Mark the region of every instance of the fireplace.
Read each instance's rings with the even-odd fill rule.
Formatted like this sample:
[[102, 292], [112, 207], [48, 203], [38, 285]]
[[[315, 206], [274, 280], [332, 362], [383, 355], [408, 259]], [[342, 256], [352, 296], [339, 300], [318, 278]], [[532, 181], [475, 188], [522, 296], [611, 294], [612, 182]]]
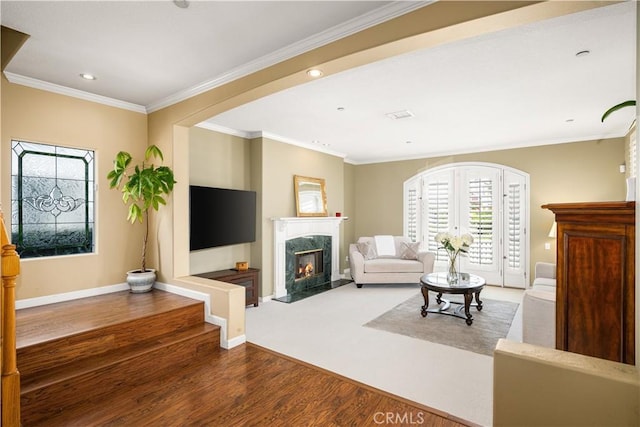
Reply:
[[306, 251], [295, 252], [296, 266], [295, 280], [297, 281], [309, 278], [314, 276], [323, 274], [323, 251], [321, 247], [320, 249], [314, 249]]
[[[304, 293], [307, 289], [319, 287], [340, 280], [339, 267], [339, 244], [340, 240], [339, 225], [346, 217], [291, 217], [287, 218], [273, 218], [274, 224], [274, 293], [273, 297], [277, 300], [286, 300], [292, 295], [300, 292]], [[322, 260], [315, 260], [314, 270], [316, 274], [306, 277], [296, 277], [300, 261], [296, 259], [296, 254], [322, 249]]]
[[312, 288], [329, 284], [331, 283], [331, 274], [332, 268], [331, 264], [332, 242], [331, 236], [317, 235], [312, 235], [290, 239], [285, 242], [286, 252], [285, 283], [287, 295], [293, 295], [297, 293], [305, 292]]

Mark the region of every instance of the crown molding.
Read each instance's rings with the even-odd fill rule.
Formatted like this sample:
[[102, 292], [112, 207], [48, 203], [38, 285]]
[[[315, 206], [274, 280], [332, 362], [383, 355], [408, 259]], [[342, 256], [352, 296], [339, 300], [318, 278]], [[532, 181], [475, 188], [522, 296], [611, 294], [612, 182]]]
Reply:
[[205, 121], [197, 124], [194, 126], [201, 128], [233, 136], [241, 137], [242, 138], [249, 139], [253, 138], [252, 133], [223, 126]]
[[252, 138], [256, 138], [260, 137], [269, 139], [287, 144], [296, 146], [307, 149], [342, 158], [344, 159], [347, 155], [344, 153], [332, 150], [324, 146], [308, 143], [302, 142], [289, 138], [267, 132], [260, 131], [252, 133]]
[[[405, 14], [429, 4], [436, 0], [425, 0], [421, 1], [395, 1], [370, 12], [331, 28], [243, 65], [212, 79], [152, 103], [146, 106], [136, 104], [59, 85], [9, 72], [4, 72], [9, 82], [29, 87], [136, 112], [148, 114], [195, 96], [260, 70], [363, 30]], [[306, 148], [311, 148], [302, 144]], [[229, 132], [222, 133], [234, 134]]]
[[147, 112], [151, 113], [243, 77], [278, 63], [361, 31], [423, 7], [436, 0], [425, 0], [423, 1], [396, 1], [338, 25], [269, 54], [247, 63], [215, 78], [204, 82], [150, 104], [146, 106]]
[[202, 122], [194, 126], [201, 128], [229, 135], [240, 137], [247, 139], [264, 138], [287, 144], [292, 145], [342, 158], [344, 159], [347, 155], [343, 153], [332, 150], [326, 147], [308, 143], [301, 142], [293, 139], [262, 131], [250, 132], [233, 129], [208, 122]]
[[17, 84], [37, 89], [55, 93], [80, 99], [101, 104], [123, 109], [146, 114], [147, 110], [144, 106], [123, 101], [67, 87], [36, 79], [4, 71], [4, 74], [10, 83]]

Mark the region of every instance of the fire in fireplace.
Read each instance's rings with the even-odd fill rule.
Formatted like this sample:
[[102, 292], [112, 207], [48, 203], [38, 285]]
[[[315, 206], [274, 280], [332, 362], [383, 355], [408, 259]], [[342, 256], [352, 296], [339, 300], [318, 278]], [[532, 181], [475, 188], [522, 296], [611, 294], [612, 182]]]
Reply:
[[315, 249], [295, 253], [296, 269], [295, 280], [299, 280], [315, 276], [323, 273], [323, 249]]

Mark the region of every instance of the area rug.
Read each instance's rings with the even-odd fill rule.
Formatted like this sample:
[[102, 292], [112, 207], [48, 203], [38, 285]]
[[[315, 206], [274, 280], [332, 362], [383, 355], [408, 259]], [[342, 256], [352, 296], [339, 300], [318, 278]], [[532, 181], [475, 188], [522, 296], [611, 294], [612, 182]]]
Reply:
[[[365, 324], [364, 326], [450, 346], [477, 353], [491, 356], [498, 340], [506, 337], [519, 304], [511, 302], [494, 300], [481, 298], [483, 304], [482, 311], [477, 311], [476, 307], [471, 307], [470, 311], [473, 317], [473, 324], [468, 326], [464, 319], [452, 316], [433, 313], [428, 313], [427, 317], [422, 317], [420, 313], [424, 301], [423, 296], [419, 293], [385, 313]], [[444, 295], [443, 297], [452, 301], [462, 301], [459, 295]], [[435, 302], [435, 295], [430, 294], [430, 309], [438, 308]], [[458, 305], [452, 304], [449, 310], [455, 309]]]

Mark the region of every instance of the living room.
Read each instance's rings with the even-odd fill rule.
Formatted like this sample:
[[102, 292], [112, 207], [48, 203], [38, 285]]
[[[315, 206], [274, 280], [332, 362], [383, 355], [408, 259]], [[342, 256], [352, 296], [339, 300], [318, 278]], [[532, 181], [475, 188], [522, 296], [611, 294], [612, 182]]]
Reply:
[[[288, 144], [266, 137], [247, 139], [197, 127], [199, 123], [247, 100], [304, 81], [307, 57], [291, 67], [302, 71], [290, 75], [288, 70], [274, 70], [254, 76], [258, 83], [247, 80], [212, 91], [149, 114], [20, 85], [2, 78], [2, 205], [11, 207], [10, 146], [12, 138], [64, 145], [70, 144], [93, 149], [97, 152], [96, 174], [101, 177], [111, 168], [111, 161], [118, 151], [127, 150], [140, 157], [150, 142], [161, 146], [169, 163], [173, 165], [178, 183], [169, 208], [153, 219], [152, 224], [157, 233], [152, 238], [150, 257], [160, 270], [160, 282], [181, 286], [192, 274], [231, 267], [240, 259], [261, 270], [261, 299], [266, 302], [273, 293], [273, 234], [271, 218], [295, 216], [293, 174], [317, 177], [326, 179], [329, 213], [340, 212], [349, 218], [341, 227], [340, 254], [346, 254], [348, 245], [359, 237], [380, 234], [402, 234], [402, 183], [424, 169], [450, 163], [471, 161], [496, 163], [527, 171], [531, 177], [531, 263], [555, 260], [555, 251], [544, 249], [545, 243], [553, 243], [548, 234], [554, 215], [539, 206], [549, 202], [625, 200], [625, 175], [619, 172], [619, 165], [626, 160], [627, 137], [508, 149], [419, 159], [367, 164], [349, 164], [340, 157]], [[24, 260], [16, 292], [18, 300], [42, 303], [62, 294], [83, 295], [123, 283], [123, 272], [136, 267], [140, 248], [131, 241], [141, 241], [142, 227], [127, 224], [119, 193], [107, 189], [106, 180], [98, 180], [96, 223], [96, 253], [79, 257]], [[195, 184], [255, 190], [259, 193], [257, 243], [190, 253], [188, 249], [188, 184]], [[242, 341], [245, 334], [244, 307], [221, 301], [214, 314], [227, 320], [227, 339], [234, 344]], [[348, 266], [341, 255], [341, 272]], [[326, 55], [321, 62], [330, 62], [332, 55]], [[62, 277], [60, 271], [74, 272]]]

